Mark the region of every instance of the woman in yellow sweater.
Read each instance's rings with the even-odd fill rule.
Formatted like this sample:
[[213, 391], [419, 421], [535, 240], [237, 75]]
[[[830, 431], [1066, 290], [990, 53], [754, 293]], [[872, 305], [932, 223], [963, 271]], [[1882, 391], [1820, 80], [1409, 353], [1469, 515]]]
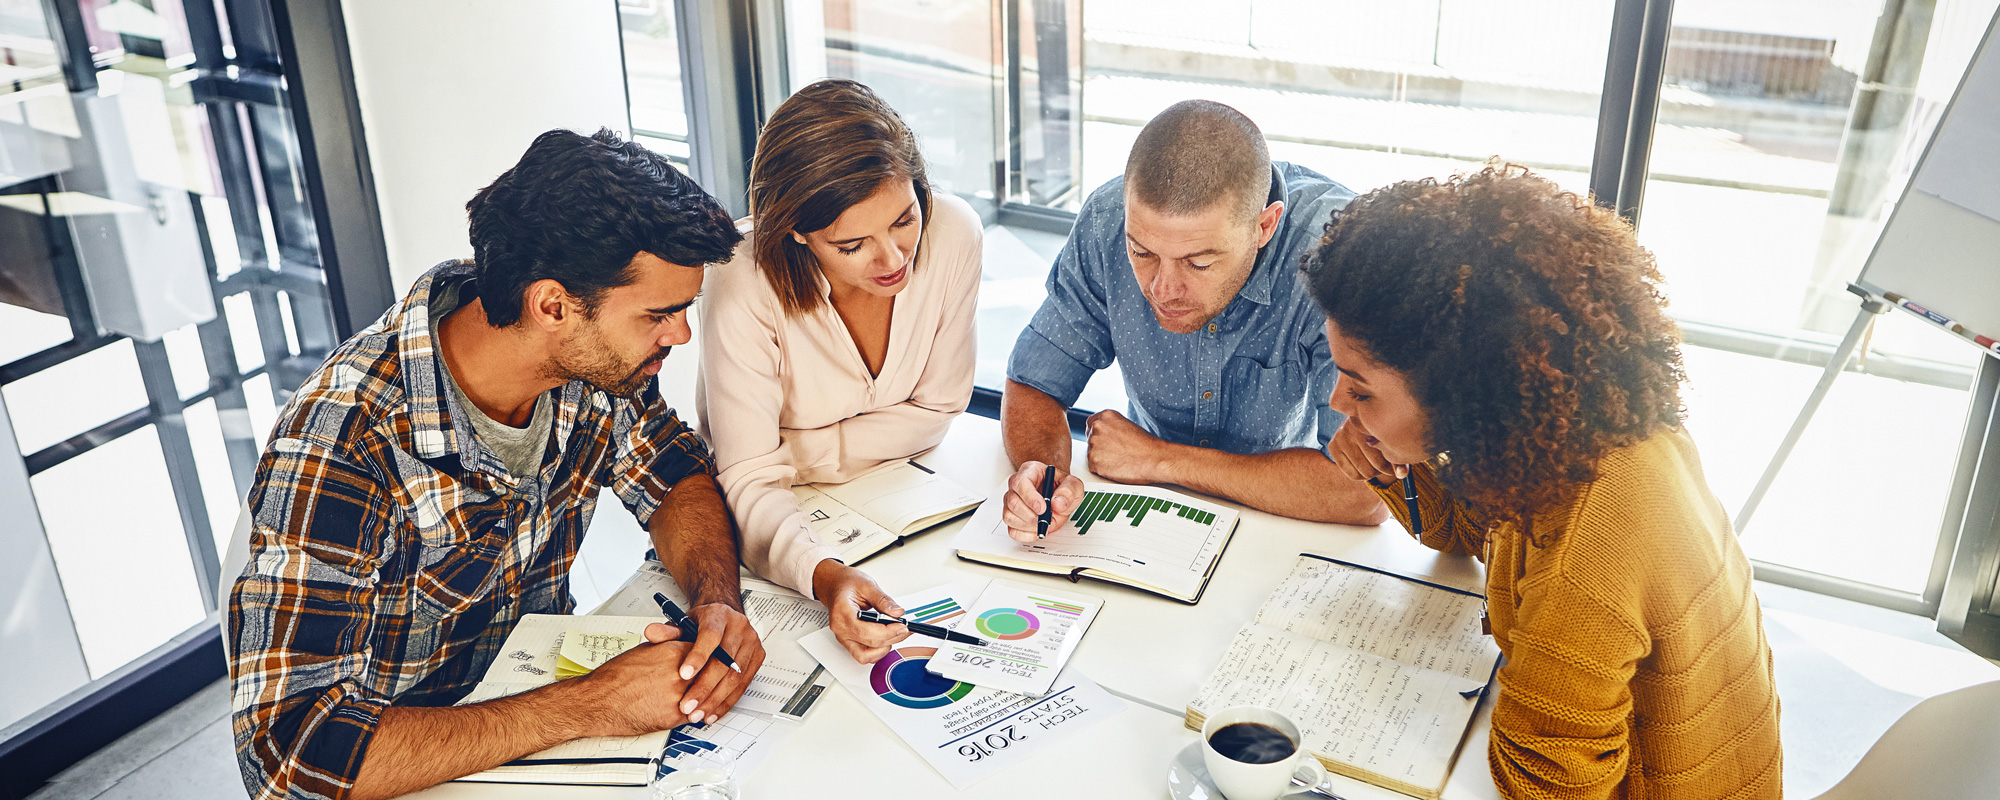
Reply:
[[[1399, 520], [1431, 548], [1479, 555], [1487, 566], [1489, 628], [1504, 655], [1488, 759], [1496, 785], [1506, 798], [1780, 798], [1779, 706], [1751, 570], [1721, 506], [1706, 485], [1694, 445], [1681, 426], [1679, 334], [1665, 312], [1658, 270], [1622, 219], [1515, 166], [1491, 166], [1472, 176], [1399, 183], [1362, 196], [1332, 216], [1321, 244], [1303, 263], [1304, 279], [1327, 315], [1332, 354], [1341, 374], [1331, 404], [1349, 418], [1328, 449], [1348, 477], [1373, 483]], [[1402, 494], [1405, 475], [1415, 483], [1420, 521], [1413, 526]]]

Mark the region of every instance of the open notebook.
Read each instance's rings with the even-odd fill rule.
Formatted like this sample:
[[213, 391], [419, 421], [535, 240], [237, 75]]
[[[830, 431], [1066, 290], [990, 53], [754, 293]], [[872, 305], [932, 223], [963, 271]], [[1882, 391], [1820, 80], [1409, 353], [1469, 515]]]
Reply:
[[838, 548], [841, 559], [851, 566], [906, 538], [964, 513], [978, 505], [982, 498], [912, 460], [891, 461], [841, 484], [814, 483], [792, 487], [816, 539]]
[[[576, 667], [592, 668], [643, 639], [643, 630], [648, 623], [660, 621], [658, 617], [587, 616], [524, 614], [479, 683], [458, 705], [481, 702], [535, 689], [577, 672]], [[669, 741], [670, 730], [630, 737], [596, 737], [573, 740], [459, 780], [489, 782], [606, 785], [643, 785], [650, 779], [655, 761]], [[571, 642], [566, 650], [564, 641], [573, 635], [587, 641]], [[565, 655], [572, 666], [565, 669]]]
[[1186, 711], [1186, 726], [1199, 730], [1208, 713], [1241, 704], [1275, 708], [1299, 724], [1304, 746], [1333, 772], [1428, 800], [1439, 798], [1499, 657], [1498, 647], [1481, 631], [1482, 597], [1476, 594], [1303, 553], [1251, 622], [1240, 630]]
[[1167, 489], [1087, 482], [1085, 499], [1066, 525], [1050, 530], [1046, 538], [1024, 544], [1010, 538], [1001, 515], [1004, 492], [985, 501], [953, 542], [959, 558], [1015, 569], [1087, 578], [1126, 585], [1191, 604], [1198, 602], [1238, 523], [1239, 511]]

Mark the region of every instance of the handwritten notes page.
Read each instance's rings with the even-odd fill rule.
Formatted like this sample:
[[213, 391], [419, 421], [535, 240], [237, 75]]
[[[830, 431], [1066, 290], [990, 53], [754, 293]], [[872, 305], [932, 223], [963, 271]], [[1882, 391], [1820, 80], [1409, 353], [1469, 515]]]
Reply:
[[961, 514], [979, 504], [982, 498], [914, 461], [893, 461], [868, 471], [843, 484], [818, 483], [793, 486], [794, 493], [816, 540], [837, 547], [843, 561], [854, 565], [905, 537]]
[[[827, 629], [806, 637], [802, 642], [843, 686], [956, 788], [961, 789], [1058, 743], [1061, 739], [1124, 710], [1125, 704], [1076, 671], [1065, 669], [1058, 674], [1053, 691], [1042, 697], [1009, 693], [936, 676], [924, 667], [947, 646], [944, 641], [915, 634], [896, 645], [887, 656], [871, 666], [857, 663]], [[897, 597], [897, 601], [919, 618], [942, 623], [963, 614], [959, 599], [976, 596], [965, 587], [948, 585]]]
[[1448, 778], [1452, 760], [1477, 708], [1477, 691], [1490, 680], [1500, 653], [1480, 629], [1481, 597], [1303, 555], [1251, 622], [1240, 630], [1189, 708], [1191, 721], [1234, 705], [1260, 705], [1280, 710], [1300, 724], [1306, 746], [1334, 770], [1410, 794], [1436, 798]]

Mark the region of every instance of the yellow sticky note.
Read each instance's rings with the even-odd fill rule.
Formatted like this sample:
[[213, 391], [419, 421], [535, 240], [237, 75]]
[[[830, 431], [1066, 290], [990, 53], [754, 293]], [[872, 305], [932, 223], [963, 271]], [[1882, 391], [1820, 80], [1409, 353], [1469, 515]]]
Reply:
[[573, 630], [566, 631], [557, 661], [557, 678], [574, 677], [588, 673], [617, 655], [637, 646], [645, 641], [643, 634], [634, 632], [622, 633], [603, 633]]

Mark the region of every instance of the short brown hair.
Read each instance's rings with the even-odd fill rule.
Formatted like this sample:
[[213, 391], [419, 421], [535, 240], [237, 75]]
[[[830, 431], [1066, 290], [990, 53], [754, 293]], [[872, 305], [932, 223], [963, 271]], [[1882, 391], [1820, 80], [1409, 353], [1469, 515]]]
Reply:
[[1594, 479], [1602, 456], [1682, 422], [1679, 386], [1684, 379], [1678, 327], [1667, 315], [1657, 266], [1623, 218], [1517, 166], [1495, 163], [1471, 175], [1396, 183], [1361, 196], [1333, 214], [1320, 245], [1302, 261], [1306, 286], [1342, 334], [1379, 362], [1404, 374], [1427, 415], [1429, 447], [1451, 453], [1437, 476], [1488, 523], [1531, 523], [1535, 515], [1562, 508], [1580, 484]]
[[811, 84], [789, 97], [775, 110], [761, 131], [751, 171], [750, 206], [754, 220], [752, 255], [789, 315], [800, 315], [816, 309], [822, 300], [817, 287], [817, 262], [809, 248], [792, 240], [791, 233], [807, 234], [827, 228], [847, 209], [869, 197], [887, 181], [900, 179], [912, 182], [925, 228], [930, 218], [931, 194], [924, 161], [913, 134], [897, 113], [867, 86], [851, 80], [827, 79]]
[[1167, 107], [1144, 126], [1132, 146], [1125, 169], [1125, 190], [1146, 207], [1171, 216], [1195, 215], [1224, 202], [1236, 204], [1239, 218], [1252, 218], [1265, 207], [1271, 180], [1270, 158], [1265, 140], [1256, 124], [1231, 106], [1207, 100], [1186, 100]]

